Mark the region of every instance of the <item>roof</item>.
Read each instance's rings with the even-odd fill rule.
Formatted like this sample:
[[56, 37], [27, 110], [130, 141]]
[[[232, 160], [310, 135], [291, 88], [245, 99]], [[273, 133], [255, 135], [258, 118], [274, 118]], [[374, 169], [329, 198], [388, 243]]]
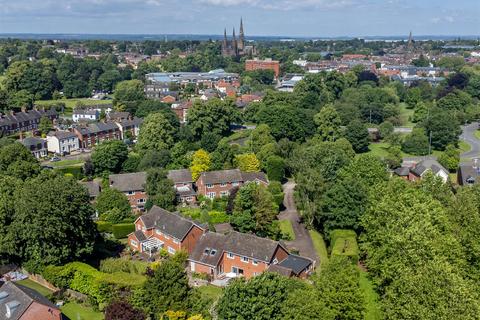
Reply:
[[223, 254], [226, 236], [219, 233], [209, 232], [202, 235], [196, 244], [194, 249], [189, 256], [190, 260], [211, 266], [216, 267], [220, 261]]
[[262, 172], [242, 172], [241, 175], [243, 179], [244, 182], [249, 182], [258, 180], [263, 182], [268, 183], [268, 179], [266, 174]]
[[204, 226], [191, 220], [184, 217], [177, 213], [173, 213], [163, 209], [157, 206], [153, 206], [148, 213], [143, 215], [139, 218], [144, 224], [147, 229], [155, 228], [163, 233], [165, 233], [179, 240], [183, 240], [193, 226], [197, 226], [203, 230], [206, 228]]
[[115, 174], [109, 176], [109, 183], [111, 187], [118, 190], [123, 192], [134, 191], [141, 191], [145, 190], [146, 181], [147, 177], [147, 172], [137, 172], [135, 173]]
[[[30, 306], [34, 302], [41, 304], [54, 309], [59, 310], [56, 306], [46, 298], [36, 291], [32, 289], [26, 287], [9, 281], [4, 284], [0, 287], [0, 293], [5, 292], [9, 295], [4, 298], [0, 299], [0, 303], [2, 306], [9, 303], [11, 304], [13, 303], [18, 305], [13, 311], [12, 315], [7, 319], [11, 320], [21, 319], [20, 318], [22, 315]], [[3, 309], [0, 316], [4, 317]], [[6, 319], [6, 317], [1, 319]]]
[[480, 182], [480, 173], [479, 169], [470, 164], [461, 164], [459, 168], [458, 173], [459, 183], [462, 185], [470, 185], [475, 184]]
[[167, 177], [175, 183], [173, 184], [184, 183], [194, 183], [190, 169], [180, 169], [178, 170], [169, 170], [168, 173]]
[[178, 186], [180, 187], [176, 187], [176, 192], [178, 196], [196, 196], [197, 194], [195, 190], [190, 186]]
[[85, 182], [80, 181], [79, 183], [87, 188], [90, 197], [96, 197], [100, 194], [101, 188], [100, 183], [99, 183], [96, 181], [83, 181]]
[[229, 170], [220, 170], [216, 171], [202, 172], [200, 177], [206, 185], [207, 184], [215, 184], [233, 182], [237, 182], [243, 181], [242, 172], [238, 169], [231, 169]]
[[291, 277], [293, 272], [293, 270], [289, 268], [281, 266], [282, 265], [276, 264], [272, 264], [268, 267], [267, 271], [272, 272], [274, 272], [287, 277]]
[[410, 171], [410, 167], [404, 166], [397, 168], [393, 172], [399, 176], [408, 176]]
[[436, 174], [440, 171], [442, 171], [448, 173], [448, 171], [439, 163], [435, 160], [428, 159], [420, 162], [412, 169], [411, 170], [413, 173], [419, 176], [422, 176], [427, 170], [431, 170], [434, 174]]
[[113, 112], [113, 111], [107, 114], [107, 116], [108, 119], [128, 119], [130, 117], [130, 113], [128, 112]]
[[54, 107], [50, 108], [52, 109], [46, 110], [31, 110], [24, 112], [12, 113], [1, 115], [0, 113], [0, 126], [9, 126], [13, 124], [18, 124], [23, 122], [34, 121], [38, 121], [41, 117], [45, 116], [47, 117], [56, 118], [58, 115]]
[[214, 225], [215, 230], [219, 233], [227, 233], [233, 230], [233, 228], [230, 223], [226, 222], [228, 223], [222, 223]]
[[137, 230], [134, 232], [133, 233], [138, 241], [142, 242], [147, 240], [147, 238], [141, 230]]
[[77, 138], [76, 134], [74, 132], [66, 131], [52, 131], [48, 133], [48, 136], [53, 136], [59, 139], [60, 140], [72, 138]]
[[224, 250], [238, 255], [244, 256], [258, 260], [264, 261], [270, 263], [277, 249], [281, 245], [279, 242], [265, 238], [263, 238], [250, 234], [241, 233], [233, 231], [226, 235], [226, 240], [224, 246]]
[[27, 147], [34, 146], [36, 147], [39, 143], [40, 144], [43, 146], [45, 142], [46, 141], [40, 138], [33, 137], [29, 137], [22, 140], [22, 144]]
[[313, 261], [307, 258], [292, 254], [291, 253], [288, 257], [281, 261], [278, 265], [285, 268], [291, 269], [295, 275], [298, 275], [306, 269], [311, 265], [312, 265]]

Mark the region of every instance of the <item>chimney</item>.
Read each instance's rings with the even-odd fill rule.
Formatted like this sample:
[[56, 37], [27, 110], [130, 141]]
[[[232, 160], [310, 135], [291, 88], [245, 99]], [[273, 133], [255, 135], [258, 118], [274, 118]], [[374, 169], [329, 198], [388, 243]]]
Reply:
[[19, 136], [19, 138], [22, 142], [24, 138], [23, 135], [23, 131], [20, 131]]
[[21, 112], [25, 113], [26, 111], [26, 107], [24, 106], [21, 107]]
[[13, 117], [15, 115], [15, 111], [11, 110], [10, 113]]

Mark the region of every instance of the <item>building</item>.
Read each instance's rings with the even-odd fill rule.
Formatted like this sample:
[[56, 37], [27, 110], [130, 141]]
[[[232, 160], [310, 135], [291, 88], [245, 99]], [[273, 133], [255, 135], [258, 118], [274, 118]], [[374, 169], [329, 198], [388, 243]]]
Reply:
[[101, 190], [101, 185], [98, 181], [92, 180], [94, 181], [80, 181], [79, 184], [83, 185], [87, 190], [89, 194], [91, 203], [92, 201], [93, 203], [100, 194]]
[[449, 176], [449, 172], [437, 161], [433, 159], [426, 159], [417, 163], [413, 162], [414, 163], [404, 165], [401, 167], [394, 170], [394, 173], [399, 176], [406, 180], [412, 181], [416, 181], [423, 178], [423, 177], [427, 172], [431, 172], [434, 175], [441, 178], [444, 183], [448, 180]]
[[74, 132], [66, 131], [53, 131], [48, 133], [46, 139], [47, 140], [48, 152], [64, 155], [65, 154], [69, 154], [74, 151], [80, 150], [80, 142], [77, 136]]
[[304, 76], [303, 75], [289, 74], [284, 77], [279, 83], [276, 88], [278, 91], [285, 92], [293, 92], [295, 86], [299, 81], [303, 80]]
[[245, 70], [247, 71], [262, 70], [273, 70], [275, 79], [279, 78], [280, 70], [280, 62], [275, 60], [270, 59], [261, 60], [257, 58], [256, 58], [252, 60], [246, 60], [245, 63]]
[[140, 132], [140, 128], [143, 123], [143, 119], [135, 117], [136, 118], [129, 118], [117, 120], [115, 123], [119, 128], [121, 134], [121, 138], [125, 140], [126, 139], [136, 139], [138, 136]]
[[131, 249], [141, 253], [151, 255], [162, 249], [166, 250], [170, 254], [174, 254], [180, 250], [184, 250], [189, 253], [192, 252], [201, 235], [206, 231], [206, 227], [201, 224], [181, 216], [180, 214], [167, 211], [156, 206], [153, 206], [148, 213], [141, 215], [135, 222], [135, 231], [128, 236], [128, 242]]
[[[295, 275], [306, 277], [313, 269], [314, 264], [312, 260], [297, 256], [290, 257], [289, 253], [285, 246], [280, 242], [247, 234], [232, 231], [225, 234], [210, 232], [204, 233], [199, 240], [193, 251], [189, 256], [190, 271], [209, 275], [211, 279], [233, 278], [241, 276], [247, 279], [260, 274], [265, 271], [272, 271], [282, 273], [285, 269], [289, 276]], [[275, 264], [283, 269], [282, 272], [276, 271]]]
[[85, 125], [78, 126], [73, 129], [73, 132], [78, 136], [80, 148], [91, 148], [96, 145], [104, 141], [113, 140], [122, 140], [122, 134], [119, 127], [116, 123], [110, 122], [98, 122]]
[[29, 131], [38, 129], [38, 126], [42, 117], [46, 117], [52, 121], [56, 120], [59, 117], [54, 107], [48, 110], [43, 109], [39, 110], [35, 108], [32, 110], [27, 111], [24, 109], [20, 112], [16, 113], [13, 111], [7, 114], [0, 114], [0, 135], [10, 135], [16, 133], [25, 131]]
[[238, 169], [233, 169], [229, 170], [224, 170], [204, 172], [202, 173], [196, 183], [198, 194], [212, 198], [210, 199], [223, 197], [229, 195], [231, 190], [236, 187], [240, 187], [244, 184], [248, 182], [263, 183], [265, 186], [269, 184], [267, 176], [262, 172], [243, 172]]
[[109, 183], [110, 187], [124, 193], [127, 197], [133, 210], [138, 211], [143, 211], [146, 202], [148, 197], [145, 190], [147, 176], [146, 172], [137, 172], [135, 173], [115, 174], [109, 176]]
[[170, 170], [167, 175], [168, 179], [173, 181], [176, 192], [178, 202], [187, 204], [191, 204], [195, 202], [197, 193], [194, 188], [194, 183], [190, 169], [181, 169], [177, 170]]
[[472, 164], [461, 164], [458, 169], [457, 174], [457, 181], [459, 185], [464, 186], [469, 186], [480, 183], [480, 169], [478, 166], [478, 159], [474, 159], [474, 163]]
[[100, 111], [96, 109], [74, 109], [72, 115], [72, 120], [73, 122], [86, 121], [96, 121], [100, 120]]
[[13, 282], [8, 281], [0, 287], [0, 319], [9, 320], [58, 320], [65, 319], [58, 307], [56, 306], [46, 298], [36, 291]]
[[227, 37], [226, 27], [224, 30], [224, 38], [223, 38], [221, 51], [223, 56], [230, 56], [237, 57], [247, 55], [253, 55], [257, 53], [254, 46], [246, 44], [244, 29], [243, 22], [243, 18], [240, 21], [240, 27], [238, 40], [235, 33], [235, 28], [233, 28], [232, 39], [230, 42]]
[[32, 153], [34, 157], [38, 159], [43, 158], [48, 156], [47, 142], [44, 139], [35, 137], [30, 137], [26, 138], [21, 141], [24, 146]]
[[177, 116], [179, 120], [182, 124], [187, 122], [187, 118], [188, 110], [193, 107], [193, 102], [191, 101], [183, 101], [185, 102], [171, 104], [171, 107], [174, 112]]

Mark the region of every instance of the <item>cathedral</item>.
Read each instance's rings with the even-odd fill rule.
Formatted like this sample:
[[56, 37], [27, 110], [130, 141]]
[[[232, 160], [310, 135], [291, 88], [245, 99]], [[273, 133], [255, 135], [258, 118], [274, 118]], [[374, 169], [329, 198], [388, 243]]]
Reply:
[[240, 27], [238, 40], [235, 33], [235, 28], [233, 28], [233, 33], [231, 42], [227, 37], [226, 29], [224, 29], [224, 38], [222, 44], [222, 56], [232, 56], [237, 57], [251, 54], [255, 54], [255, 50], [254, 46], [247, 46], [245, 43], [245, 38], [243, 24], [242, 18], [240, 22]]

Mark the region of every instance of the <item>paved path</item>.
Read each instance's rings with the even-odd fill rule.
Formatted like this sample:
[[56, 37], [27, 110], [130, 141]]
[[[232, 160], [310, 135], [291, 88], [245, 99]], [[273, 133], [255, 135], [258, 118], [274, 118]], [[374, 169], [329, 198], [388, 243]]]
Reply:
[[286, 245], [291, 249], [295, 249], [299, 251], [300, 255], [310, 258], [316, 261], [318, 266], [319, 259], [314, 248], [312, 240], [308, 231], [303, 224], [300, 223], [300, 218], [296, 206], [294, 198], [294, 194], [295, 182], [289, 181], [283, 185], [284, 195], [284, 203], [285, 209], [279, 215], [279, 220], [290, 220], [295, 234], [295, 240], [291, 241], [285, 241]]
[[469, 144], [471, 149], [467, 152], [462, 153], [460, 156], [463, 159], [468, 159], [479, 158], [480, 156], [480, 140], [476, 138], [475, 133], [479, 128], [479, 124], [477, 121], [466, 126], [462, 126], [462, 133], [460, 137], [460, 140], [462, 140]]

